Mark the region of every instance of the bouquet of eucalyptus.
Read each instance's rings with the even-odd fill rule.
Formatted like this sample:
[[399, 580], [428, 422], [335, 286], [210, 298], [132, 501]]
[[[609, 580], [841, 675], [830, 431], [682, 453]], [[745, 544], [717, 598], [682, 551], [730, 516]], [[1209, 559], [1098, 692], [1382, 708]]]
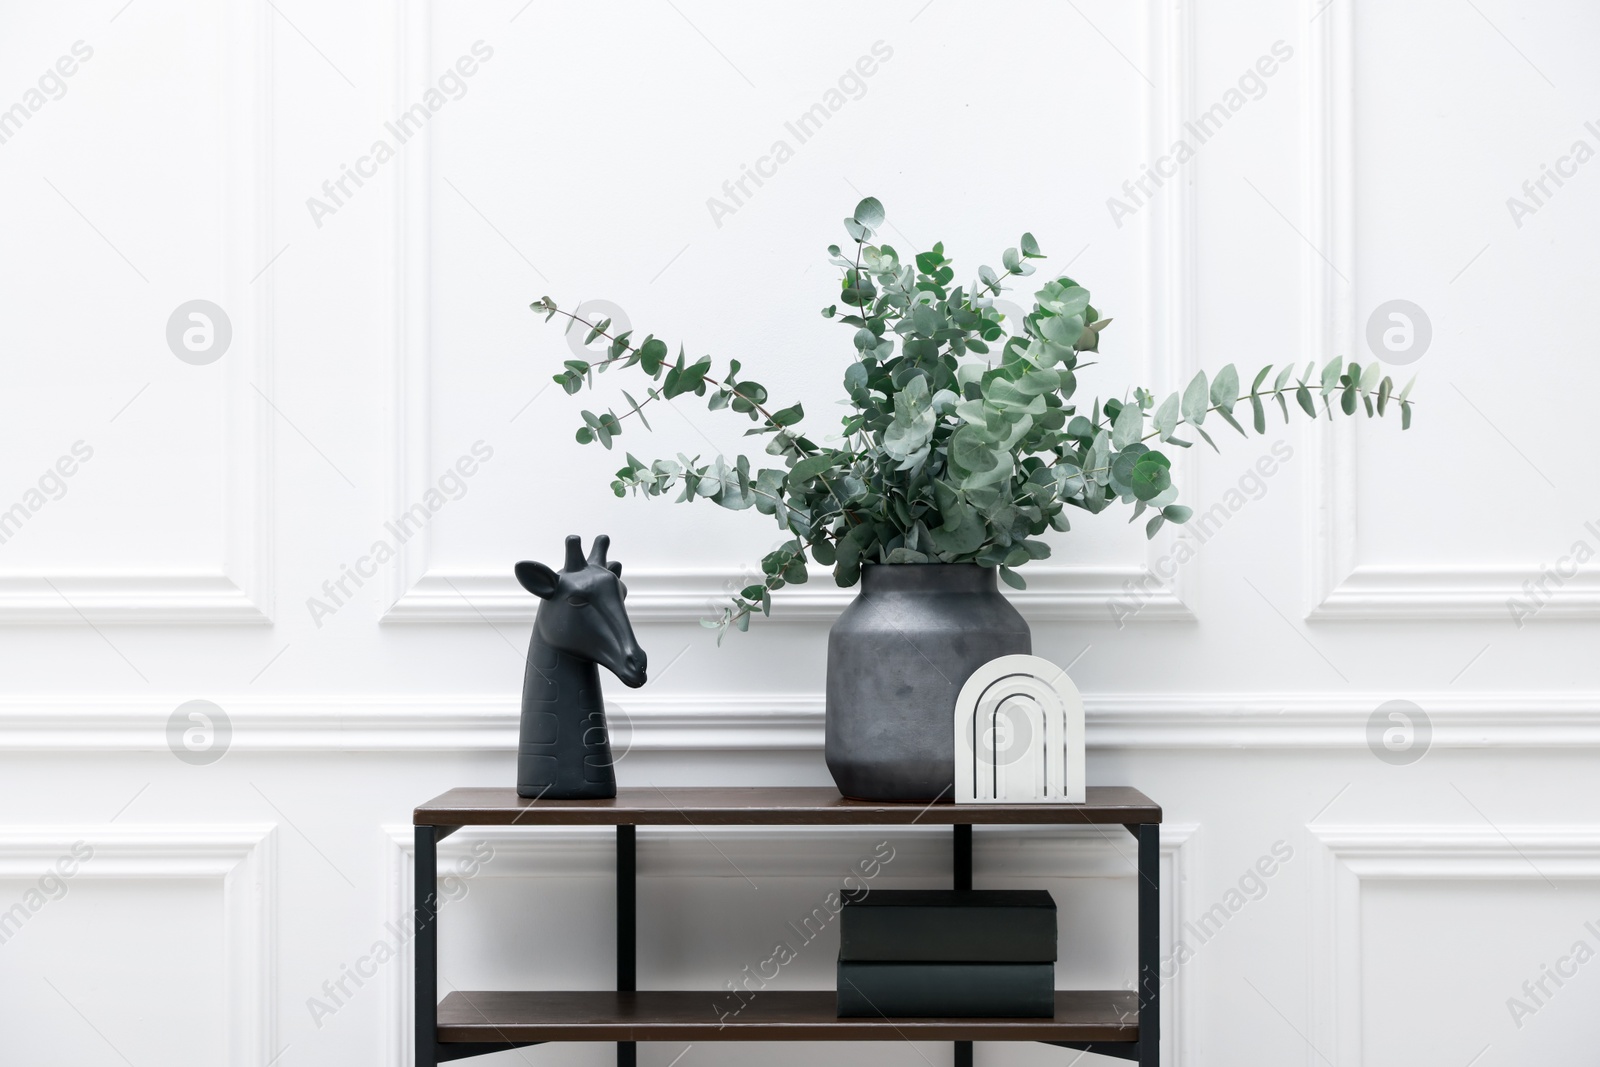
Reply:
[[854, 249], [827, 248], [842, 276], [839, 300], [821, 313], [850, 327], [855, 354], [842, 379], [851, 410], [838, 434], [819, 441], [805, 435], [801, 404], [779, 407], [735, 359], [716, 372], [710, 355], [692, 361], [657, 337], [611, 332], [610, 320], [590, 321], [544, 297], [531, 307], [610, 345], [598, 360], [570, 359], [555, 380], [574, 395], [612, 367], [639, 371], [648, 381], [640, 401], [625, 390], [626, 411], [583, 412], [576, 440], [611, 448], [632, 416], [647, 428], [650, 404], [690, 394], [753, 423], [745, 434], [764, 437], [774, 465], [758, 467], [745, 455], [642, 460], [629, 453], [611, 489], [715, 504], [769, 514], [792, 537], [762, 559], [763, 580], [741, 590], [708, 626], [745, 630], [754, 612], [770, 613], [773, 590], [807, 581], [807, 559], [831, 568], [839, 586], [854, 586], [864, 563], [971, 563], [996, 567], [1008, 585], [1025, 587], [1016, 567], [1052, 554], [1043, 532], [1069, 530], [1069, 507], [1095, 513], [1121, 501], [1153, 538], [1165, 523], [1187, 522], [1192, 510], [1178, 503], [1165, 446], [1188, 448], [1190, 434], [1216, 447], [1204, 424], [1212, 414], [1242, 435], [1265, 432], [1271, 403], [1289, 420], [1291, 399], [1309, 418], [1364, 408], [1370, 418], [1398, 405], [1403, 429], [1411, 423], [1410, 383], [1398, 391], [1376, 361], [1363, 368], [1354, 361], [1260, 369], [1245, 392], [1232, 364], [1210, 378], [1202, 371], [1182, 390], [1161, 398], [1145, 389], [1086, 405], [1077, 401], [1082, 354], [1097, 352], [1106, 326], [1085, 288], [1063, 275], [1044, 282], [1023, 320], [1009, 323], [993, 304], [1008, 279], [1033, 275], [1043, 254], [1031, 233], [1003, 253], [1001, 272], [982, 265], [970, 285], [953, 285], [956, 274], [940, 243], [906, 263], [890, 244], [873, 242], [886, 214], [878, 200], [868, 197], [843, 222]]

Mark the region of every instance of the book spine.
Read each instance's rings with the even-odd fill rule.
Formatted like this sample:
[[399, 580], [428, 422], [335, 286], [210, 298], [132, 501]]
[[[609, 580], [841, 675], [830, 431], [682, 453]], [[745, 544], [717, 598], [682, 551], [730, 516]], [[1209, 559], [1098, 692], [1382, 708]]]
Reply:
[[1054, 1016], [1054, 965], [1047, 963], [894, 963], [854, 962], [841, 960], [838, 964], [837, 1009], [839, 1017], [941, 1018], [1049, 1018]]
[[902, 907], [844, 908], [840, 919], [842, 961], [1052, 963], [1057, 959], [1057, 931], [1055, 910], [1038, 908], [969, 908], [961, 909]]

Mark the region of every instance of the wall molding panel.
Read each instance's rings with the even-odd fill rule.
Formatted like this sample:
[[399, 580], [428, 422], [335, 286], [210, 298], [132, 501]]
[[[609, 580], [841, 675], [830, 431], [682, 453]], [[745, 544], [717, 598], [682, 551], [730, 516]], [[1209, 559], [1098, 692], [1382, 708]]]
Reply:
[[[1351, 119], [1355, 99], [1351, 67], [1352, 4], [1321, 6], [1310, 0], [1314, 16], [1306, 32], [1307, 73], [1302, 86], [1302, 111], [1306, 246], [1301, 252], [1306, 359], [1323, 360], [1352, 351], [1354, 308], [1349, 272], [1353, 258], [1353, 173]], [[1320, 420], [1303, 430], [1312, 457], [1306, 486], [1309, 521], [1305, 550], [1308, 617], [1317, 617], [1354, 566], [1354, 439], [1331, 420]]]
[[[1531, 601], [1522, 584], [1538, 577], [1546, 565], [1536, 560], [1439, 567], [1362, 564], [1357, 557], [1358, 520], [1356, 436], [1351, 419], [1319, 420], [1304, 430], [1311, 451], [1306, 502], [1311, 515], [1305, 552], [1306, 618], [1318, 620], [1473, 619], [1512, 621], [1508, 601]], [[1307, 359], [1358, 358], [1365, 353], [1354, 304], [1356, 276], [1355, 75], [1355, 5], [1308, 0], [1308, 73], [1303, 92], [1306, 228], [1310, 246], [1302, 252]], [[1600, 618], [1600, 568], [1590, 567], [1542, 594], [1538, 613], [1547, 618]], [[1402, 385], [1412, 368], [1396, 367], [1390, 371]]]
[[[1134, 618], [1173, 621], [1194, 618], [1170, 585], [1160, 585], [1145, 567], [1033, 567], [1027, 571], [1028, 589], [1006, 591], [1006, 597], [1031, 621], [1114, 621], [1108, 604], [1115, 598], [1129, 596], [1128, 589], [1148, 583], [1152, 591]], [[532, 623], [538, 604], [508, 574], [430, 572], [417, 579], [383, 617], [388, 622], [453, 623]], [[630, 568], [627, 575], [629, 618], [635, 623], [693, 623], [716, 616], [727, 595], [749, 583], [748, 572]], [[790, 586], [773, 594], [774, 611], [767, 624], [828, 624], [855, 599], [857, 590], [838, 588], [827, 573], [820, 573], [804, 586]]]
[[195, 623], [270, 624], [272, 612], [273, 474], [273, 415], [257, 391], [272, 396], [273, 292], [271, 273], [261, 270], [272, 258], [273, 76], [269, 2], [237, 0], [222, 5], [223, 98], [219, 123], [229, 132], [218, 144], [224, 155], [223, 214], [226, 221], [217, 279], [219, 297], [234, 324], [234, 343], [223, 365], [223, 557], [217, 570], [171, 571], [84, 571], [0, 575], [0, 624], [83, 624], [87, 622], [161, 625]]
[[[1086, 694], [1089, 746], [1094, 749], [1365, 749], [1368, 718], [1381, 703], [1402, 696], [1423, 708], [1431, 719], [1433, 749], [1600, 749], [1600, 691], [1562, 693], [1314, 693]], [[509, 752], [515, 748], [521, 704], [516, 698], [472, 695], [414, 698], [383, 696], [337, 698], [312, 696], [286, 701], [224, 697], [216, 701], [232, 719], [232, 750], [259, 752]], [[823, 694], [705, 693], [626, 696], [606, 702], [617, 744], [642, 752], [820, 751], [823, 742]], [[113, 701], [97, 698], [12, 698], [0, 699], [0, 748], [35, 752], [166, 752], [166, 721], [181, 698]]]
[[80, 865], [73, 880], [205, 880], [219, 882], [223, 898], [227, 1020], [228, 1067], [259, 1067], [270, 1062], [282, 1051], [276, 1047], [275, 882], [274, 826], [268, 825], [182, 825], [117, 827], [102, 824], [81, 826], [45, 825], [0, 828], [0, 878], [38, 878], [79, 841], [93, 847], [93, 857]]
[[1361, 930], [1361, 894], [1366, 883], [1379, 880], [1550, 881], [1600, 881], [1600, 825], [1495, 827], [1420, 824], [1389, 826], [1307, 826], [1317, 846], [1313, 878], [1310, 974], [1311, 1044], [1334, 1067], [1359, 1067], [1362, 1061], [1363, 956]]
[[[396, 179], [393, 235], [394, 293], [388, 517], [399, 514], [425, 494], [431, 485], [431, 285], [429, 255], [433, 211], [431, 136], [425, 131], [410, 143]], [[1150, 205], [1144, 252], [1148, 327], [1141, 369], [1146, 377], [1177, 390], [1197, 369], [1195, 208], [1192, 182], [1170, 182]], [[1144, 565], [1036, 566], [1027, 569], [1028, 589], [1006, 594], [1031, 621], [1108, 621], [1111, 599], [1136, 595], [1140, 606], [1130, 621], [1194, 621], [1184, 595], [1182, 567], [1169, 579], [1156, 574], [1155, 565], [1175, 547], [1178, 531], [1169, 528], [1147, 545]], [[430, 531], [425, 527], [403, 544], [387, 572], [385, 622], [456, 624], [532, 620], [536, 605], [507, 573], [431, 568]], [[1146, 91], [1146, 149], [1159, 156], [1177, 139], [1192, 110], [1195, 49], [1190, 0], [1156, 0], [1147, 7], [1149, 61], [1160, 80]], [[745, 572], [629, 566], [629, 616], [636, 622], [695, 622], [717, 614], [725, 594], [749, 584]], [[391, 34], [395, 50], [393, 94], [398, 105], [417, 98], [427, 87], [433, 52], [427, 29], [431, 4], [395, 5]], [[778, 592], [772, 622], [789, 624], [831, 621], [855, 596], [834, 586], [826, 573], [816, 573], [810, 583]], [[1174, 456], [1175, 478], [1192, 489], [1198, 484], [1192, 456]]]
[[[431, 184], [433, 136], [431, 122], [411, 136], [395, 170], [389, 257], [393, 265], [391, 327], [392, 376], [390, 380], [389, 461], [385, 520], [394, 518], [423, 497], [431, 485], [428, 466], [432, 440], [430, 403], [432, 303], [430, 254], [433, 211]], [[388, 47], [392, 62], [390, 92], [391, 112], [398, 114], [432, 87], [432, 1], [391, 0]], [[386, 605], [395, 605], [426, 574], [431, 533], [426, 526], [400, 545], [394, 564], [385, 570]]]
[[[1309, 617], [1319, 619], [1374, 620], [1399, 619], [1486, 619], [1515, 624], [1520, 616], [1512, 611], [1516, 606], [1523, 617], [1536, 611], [1541, 619], [1600, 619], [1600, 570], [1581, 568], [1575, 576], [1533, 595], [1523, 585], [1540, 577], [1546, 566], [1534, 562], [1524, 566], [1508, 565], [1433, 568], [1360, 565], [1349, 568], [1318, 603]], [[1332, 557], [1344, 552], [1336, 545]]]

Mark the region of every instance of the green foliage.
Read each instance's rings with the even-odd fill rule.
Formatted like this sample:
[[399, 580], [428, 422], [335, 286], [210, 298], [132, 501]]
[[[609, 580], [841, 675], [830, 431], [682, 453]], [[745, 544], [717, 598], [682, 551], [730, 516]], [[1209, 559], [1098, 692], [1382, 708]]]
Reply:
[[1210, 378], [1202, 371], [1183, 389], [1160, 399], [1141, 388], [1131, 398], [1080, 405], [1076, 398], [1080, 354], [1098, 351], [1100, 335], [1109, 324], [1090, 303], [1090, 293], [1068, 276], [1052, 277], [1035, 292], [1033, 308], [1020, 322], [1008, 322], [993, 304], [1007, 280], [1032, 275], [1043, 254], [1031, 233], [1001, 255], [1002, 270], [980, 265], [975, 281], [960, 286], [941, 243], [905, 262], [891, 245], [872, 243], [886, 216], [880, 202], [867, 197], [843, 223], [855, 246], [848, 259], [836, 244], [827, 250], [841, 273], [839, 302], [821, 312], [849, 329], [855, 354], [842, 383], [851, 405], [834, 448], [803, 436], [801, 405], [772, 409], [764, 386], [742, 376], [737, 360], [718, 376], [709, 355], [690, 362], [681, 346], [674, 360], [664, 340], [609, 333], [610, 321], [588, 322], [544, 296], [531, 307], [610, 344], [602, 360], [568, 360], [555, 379], [570, 394], [593, 386], [595, 373], [634, 367], [649, 380], [642, 403], [625, 392], [627, 411], [583, 412], [577, 440], [611, 448], [632, 416], [648, 427], [643, 410], [655, 401], [691, 394], [752, 422], [745, 434], [764, 438], [774, 465], [756, 468], [747, 456], [643, 461], [630, 454], [612, 484], [613, 493], [709, 500], [734, 511], [752, 507], [771, 517], [792, 537], [762, 560], [763, 580], [743, 588], [709, 627], [746, 629], [754, 612], [770, 613], [772, 590], [807, 581], [807, 559], [832, 568], [839, 586], [855, 585], [863, 563], [969, 562], [996, 567], [1008, 585], [1024, 587], [1018, 566], [1050, 555], [1044, 532], [1069, 530], [1069, 508], [1098, 513], [1115, 501], [1132, 506], [1134, 519], [1149, 511], [1147, 537], [1192, 515], [1177, 499], [1169, 457], [1153, 445], [1190, 446], [1180, 428], [1217, 447], [1202, 423], [1212, 412], [1243, 436], [1250, 436], [1235, 409], [1248, 400], [1250, 429], [1266, 433], [1268, 404], [1275, 401], [1285, 421], [1290, 419], [1289, 395], [1313, 419], [1319, 394], [1325, 414], [1354, 414], [1359, 401], [1369, 418], [1399, 404], [1403, 427], [1411, 422], [1410, 383], [1399, 391], [1376, 363], [1281, 366], [1270, 387], [1263, 388], [1274, 367], [1262, 367], [1243, 395], [1238, 370], [1230, 364]]

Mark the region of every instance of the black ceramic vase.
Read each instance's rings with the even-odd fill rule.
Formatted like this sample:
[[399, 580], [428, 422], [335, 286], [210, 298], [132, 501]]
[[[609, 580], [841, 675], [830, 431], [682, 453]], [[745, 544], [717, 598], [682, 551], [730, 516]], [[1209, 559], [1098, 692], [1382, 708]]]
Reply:
[[976, 668], [1001, 655], [1032, 653], [1030, 629], [1021, 615], [998, 590], [996, 569], [970, 564], [876, 564], [863, 567], [859, 595], [834, 623], [829, 636], [826, 693], [826, 764], [843, 796], [872, 801], [925, 802], [952, 797], [954, 772], [953, 712], [961, 687]]

